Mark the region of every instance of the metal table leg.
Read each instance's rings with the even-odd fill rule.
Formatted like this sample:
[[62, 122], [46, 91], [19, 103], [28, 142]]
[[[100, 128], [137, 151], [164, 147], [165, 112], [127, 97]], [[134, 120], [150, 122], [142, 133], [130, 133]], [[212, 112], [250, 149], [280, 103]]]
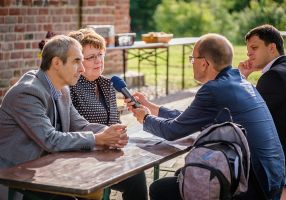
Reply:
[[104, 188], [103, 195], [103, 200], [109, 200], [110, 198], [109, 199], [111, 191], [111, 190], [108, 186], [107, 188]]
[[159, 175], [160, 169], [159, 165], [155, 165], [154, 168], [154, 172], [153, 177], [154, 181], [158, 179], [159, 179]]

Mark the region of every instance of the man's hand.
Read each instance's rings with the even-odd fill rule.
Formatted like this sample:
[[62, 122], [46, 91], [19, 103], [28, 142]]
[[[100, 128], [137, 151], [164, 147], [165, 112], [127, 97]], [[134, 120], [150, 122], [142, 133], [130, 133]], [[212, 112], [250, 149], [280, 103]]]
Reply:
[[151, 114], [150, 110], [146, 107], [141, 105], [140, 107], [132, 110], [134, 116], [136, 117], [137, 121], [141, 123], [142, 124], [143, 124], [144, 118], [146, 114]]
[[[138, 92], [134, 92], [133, 95], [136, 100], [142, 105], [145, 106], [149, 106], [147, 105], [151, 103], [148, 101], [146, 96], [145, 95], [145, 94]], [[135, 103], [130, 100], [132, 99], [128, 98], [123, 101], [125, 102], [127, 106], [129, 111], [132, 111], [133, 109], [133, 107], [132, 107]]]
[[239, 71], [240, 69], [241, 74], [245, 76], [246, 80], [247, 79], [249, 75], [253, 72], [258, 70], [259, 69], [255, 68], [249, 60], [244, 60], [246, 61], [241, 61], [238, 66]]
[[[148, 110], [148, 114], [152, 114], [153, 115], [158, 116], [159, 110], [159, 106], [147, 100], [147, 98], [145, 94], [139, 92], [135, 92], [133, 95], [136, 100], [143, 106], [139, 108], [141, 109], [143, 108]], [[131, 107], [134, 105], [134, 102], [130, 101], [132, 100], [128, 98], [123, 101], [125, 102], [127, 106], [129, 111], [134, 113], [135, 108]], [[137, 117], [137, 120], [141, 123], [142, 123], [140, 119], [140, 122]], [[138, 115], [134, 115], [135, 117]], [[145, 113], [147, 113], [146, 111]]]
[[95, 134], [96, 141], [96, 145], [105, 145], [114, 148], [123, 148], [128, 142], [128, 137], [126, 133], [126, 125], [118, 124], [114, 124], [116, 125], [111, 125], [111, 126], [107, 128], [102, 132]]

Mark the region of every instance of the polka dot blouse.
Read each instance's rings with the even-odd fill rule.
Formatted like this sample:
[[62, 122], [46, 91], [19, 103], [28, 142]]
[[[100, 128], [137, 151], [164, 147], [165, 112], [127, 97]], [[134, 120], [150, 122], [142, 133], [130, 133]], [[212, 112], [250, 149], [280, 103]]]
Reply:
[[75, 86], [71, 86], [70, 89], [71, 93], [71, 97], [73, 104], [80, 114], [91, 123], [98, 123], [107, 125], [111, 125], [116, 123], [120, 123], [118, 109], [117, 111], [116, 96], [115, 91], [112, 85], [110, 79], [105, 77], [101, 76], [94, 81], [88, 81], [85, 77], [81, 76], [79, 80]]

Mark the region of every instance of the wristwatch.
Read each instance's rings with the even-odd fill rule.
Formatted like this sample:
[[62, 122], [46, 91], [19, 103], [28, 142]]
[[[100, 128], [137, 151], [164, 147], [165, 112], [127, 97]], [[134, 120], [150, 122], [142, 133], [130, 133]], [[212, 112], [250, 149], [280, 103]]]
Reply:
[[148, 113], [144, 116], [143, 121], [144, 124], [146, 119], [150, 114], [148, 114]]

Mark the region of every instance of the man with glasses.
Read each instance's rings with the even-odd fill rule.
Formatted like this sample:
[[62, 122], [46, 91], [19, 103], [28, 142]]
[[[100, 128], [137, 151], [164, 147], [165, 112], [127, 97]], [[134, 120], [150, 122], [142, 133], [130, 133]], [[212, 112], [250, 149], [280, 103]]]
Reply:
[[[184, 111], [172, 110], [149, 102], [145, 96], [137, 91], [134, 95], [142, 105], [140, 108], [133, 108], [129, 98], [124, 100], [139, 122], [143, 123], [143, 129], [157, 136], [170, 140], [175, 140], [189, 135], [200, 130], [207, 125], [213, 123], [215, 118], [219, 111], [226, 107], [230, 110], [233, 117], [233, 121], [243, 126], [247, 131], [247, 139], [249, 144], [251, 155], [251, 163], [252, 167], [250, 172], [247, 192], [237, 197], [237, 199], [279, 199], [281, 194], [282, 186], [284, 184], [285, 172], [284, 155], [272, 117], [264, 101], [254, 86], [253, 86], [242, 77], [238, 69], [232, 68], [233, 48], [229, 41], [223, 36], [216, 34], [208, 34], [201, 37], [195, 45], [193, 50], [193, 54], [189, 58], [193, 66], [194, 74], [194, 78], [203, 84], [199, 90], [190, 106]], [[154, 182], [150, 187], [150, 196], [151, 200], [166, 200], [181, 199], [177, 177], [165, 177]]]
[[[47, 154], [62, 151], [68, 151], [91, 150], [95, 147], [101, 147], [108, 146], [112, 148], [122, 148], [128, 143], [128, 138], [125, 125], [115, 124], [109, 127], [95, 123], [90, 123], [79, 114], [72, 104], [70, 97], [68, 86], [76, 84], [80, 76], [85, 70], [82, 63], [83, 59], [82, 48], [78, 41], [70, 37], [62, 35], [58, 35], [50, 39], [43, 48], [41, 65], [39, 70], [33, 70], [26, 73], [21, 78], [5, 95], [0, 110], [0, 169], [11, 167], [40, 157]], [[37, 192], [30, 192], [39, 199], [46, 200], [59, 200], [74, 199], [76, 198]], [[7, 199], [7, 193], [3, 189], [0, 193], [0, 199]], [[25, 194], [23, 200], [30, 199]]]

